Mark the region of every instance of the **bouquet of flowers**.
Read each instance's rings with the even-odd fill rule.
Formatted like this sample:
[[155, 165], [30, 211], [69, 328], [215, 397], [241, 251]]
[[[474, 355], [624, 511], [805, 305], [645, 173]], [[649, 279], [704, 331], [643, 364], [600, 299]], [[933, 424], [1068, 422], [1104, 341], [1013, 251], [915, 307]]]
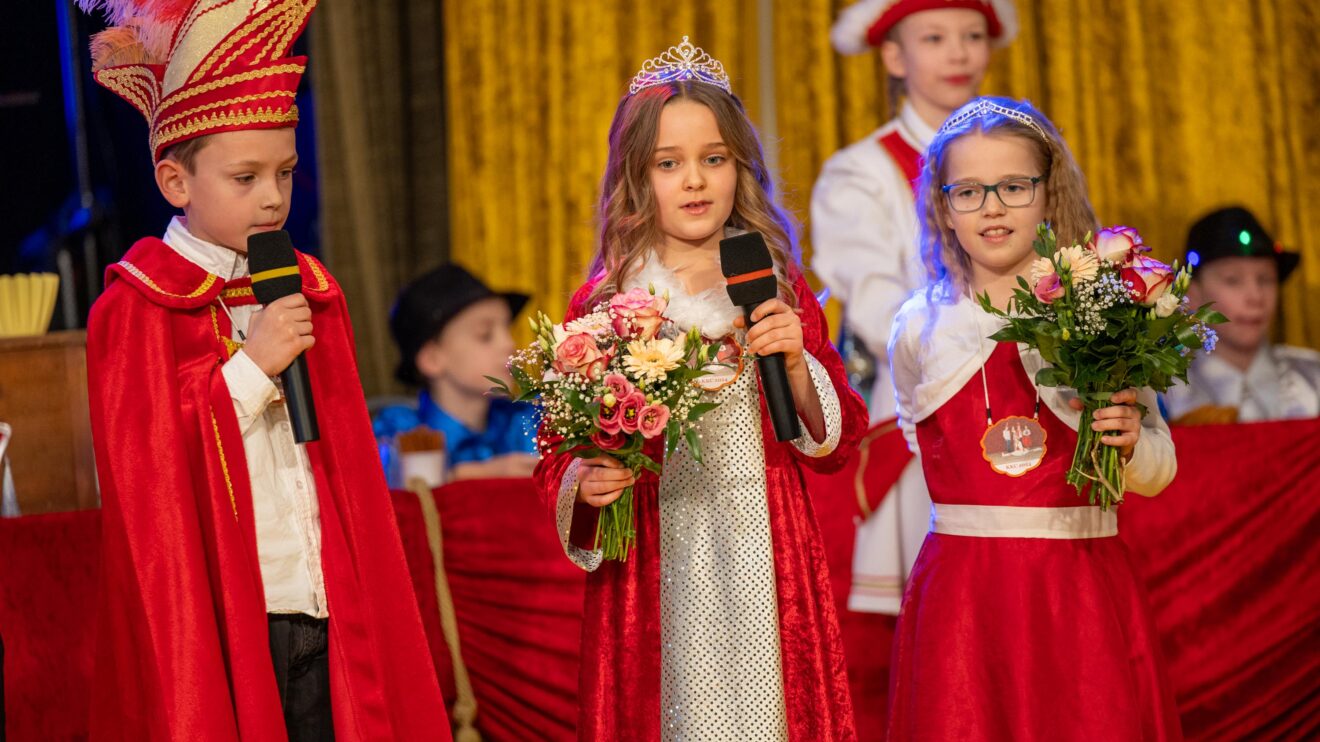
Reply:
[[[661, 464], [645, 451], [647, 442], [663, 436], [665, 456], [671, 455], [681, 440], [685, 440], [695, 460], [701, 461], [700, 439], [693, 425], [717, 404], [700, 402], [703, 390], [695, 381], [710, 372], [705, 369], [716, 360], [720, 344], [705, 342], [698, 327], [683, 334], [663, 315], [668, 305], [668, 295], [656, 296], [653, 287], [620, 293], [597, 305], [591, 313], [565, 324], [555, 324], [542, 312], [530, 320], [537, 341], [510, 357], [511, 386], [491, 377], [496, 392], [520, 401], [533, 401], [541, 409], [542, 435], [559, 440], [556, 452], [589, 459], [606, 453], [630, 467], [635, 477], [644, 469], [659, 473]], [[605, 559], [626, 560], [635, 540], [633, 489], [630, 485], [617, 500], [601, 509], [595, 539]]]
[[1124, 467], [1116, 447], [1101, 444], [1101, 434], [1091, 430], [1094, 412], [1108, 404], [1112, 393], [1131, 387], [1166, 391], [1176, 378], [1186, 381], [1187, 369], [1197, 350], [1212, 351], [1218, 336], [1208, 325], [1226, 320], [1207, 305], [1190, 312], [1186, 294], [1191, 275], [1189, 267], [1170, 266], [1147, 256], [1148, 249], [1135, 229], [1117, 226], [1086, 237], [1083, 244], [1059, 247], [1050, 225], [1041, 224], [1033, 247], [1039, 256], [1031, 267], [1031, 284], [1021, 277], [1005, 312], [992, 306], [986, 293], [977, 297], [983, 309], [1008, 321], [991, 339], [1026, 344], [1039, 352], [1048, 365], [1036, 374], [1037, 385], [1075, 388], [1084, 406], [1078, 430], [1078, 441], [1067, 479], [1082, 494], [1089, 491], [1088, 501], [1105, 509], [1122, 502], [1125, 489]]

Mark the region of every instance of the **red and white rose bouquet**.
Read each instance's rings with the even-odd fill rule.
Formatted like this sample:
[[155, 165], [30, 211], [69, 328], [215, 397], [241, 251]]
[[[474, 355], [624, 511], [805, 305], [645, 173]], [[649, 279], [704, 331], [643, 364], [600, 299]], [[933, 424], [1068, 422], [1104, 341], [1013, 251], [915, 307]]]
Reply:
[[1006, 311], [992, 307], [987, 294], [977, 297], [983, 309], [1005, 319], [1007, 324], [990, 338], [1025, 344], [1039, 351], [1047, 365], [1036, 374], [1037, 385], [1075, 388], [1084, 406], [1078, 430], [1078, 444], [1066, 479], [1082, 494], [1089, 491], [1088, 501], [1105, 509], [1122, 502], [1124, 491], [1124, 467], [1117, 448], [1100, 443], [1101, 434], [1091, 431], [1094, 412], [1108, 404], [1112, 393], [1131, 387], [1166, 391], [1176, 378], [1185, 381], [1188, 367], [1197, 350], [1212, 351], [1218, 336], [1208, 325], [1226, 320], [1207, 305], [1191, 311], [1186, 296], [1191, 267], [1170, 266], [1151, 258], [1136, 229], [1120, 226], [1104, 229], [1094, 236], [1088, 234], [1082, 244], [1060, 247], [1049, 224], [1042, 224], [1034, 245], [1038, 257], [1032, 266], [1030, 283], [1022, 277]]
[[[710, 372], [704, 369], [716, 362], [719, 343], [706, 343], [697, 327], [683, 334], [665, 317], [668, 299], [640, 287], [601, 302], [589, 314], [563, 324], [555, 324], [542, 312], [530, 320], [537, 341], [514, 354], [509, 363], [513, 385], [491, 378], [497, 385], [495, 391], [516, 400], [533, 402], [540, 408], [542, 436], [558, 442], [553, 451], [585, 458], [610, 454], [638, 474], [645, 469], [659, 474], [661, 465], [645, 450], [649, 441], [662, 438], [666, 457], [685, 439], [696, 461], [701, 462], [700, 439], [693, 425], [717, 404], [700, 401], [704, 390], [694, 381]], [[626, 560], [635, 540], [633, 489], [630, 485], [619, 499], [601, 509], [595, 541], [605, 559]]]

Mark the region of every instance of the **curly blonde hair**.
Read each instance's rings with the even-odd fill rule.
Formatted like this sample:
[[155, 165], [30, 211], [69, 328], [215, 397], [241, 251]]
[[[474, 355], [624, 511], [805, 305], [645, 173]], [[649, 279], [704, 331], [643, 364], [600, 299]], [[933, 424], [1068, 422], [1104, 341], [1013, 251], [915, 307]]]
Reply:
[[999, 97], [985, 97], [972, 100], [950, 116], [950, 121], [955, 121], [983, 100], [1028, 116], [1034, 125], [1004, 114], [987, 111], [954, 125], [941, 128], [927, 150], [918, 185], [918, 211], [921, 223], [920, 247], [922, 258], [932, 285], [949, 279], [959, 296], [967, 290], [970, 273], [970, 258], [949, 226], [948, 204], [943, 192], [948, 150], [952, 143], [965, 136], [976, 133], [991, 136], [1014, 136], [1030, 143], [1046, 178], [1047, 209], [1045, 217], [1055, 230], [1060, 246], [1082, 242], [1086, 234], [1097, 230], [1098, 222], [1089, 200], [1085, 177], [1056, 127], [1028, 102]]
[[661, 244], [663, 237], [658, 223], [656, 202], [649, 175], [658, 137], [660, 116], [665, 106], [676, 100], [688, 100], [704, 105], [713, 112], [722, 138], [738, 168], [734, 202], [727, 226], [763, 234], [777, 269], [780, 298], [794, 307], [798, 303], [791, 283], [800, 272], [797, 242], [797, 225], [791, 215], [774, 202], [774, 183], [767, 168], [759, 138], [739, 99], [714, 85], [688, 80], [652, 86], [624, 97], [618, 105], [609, 132], [609, 150], [597, 212], [599, 228], [597, 250], [588, 269], [591, 277], [602, 276], [588, 301], [589, 306], [617, 292], [640, 265], [645, 252]]

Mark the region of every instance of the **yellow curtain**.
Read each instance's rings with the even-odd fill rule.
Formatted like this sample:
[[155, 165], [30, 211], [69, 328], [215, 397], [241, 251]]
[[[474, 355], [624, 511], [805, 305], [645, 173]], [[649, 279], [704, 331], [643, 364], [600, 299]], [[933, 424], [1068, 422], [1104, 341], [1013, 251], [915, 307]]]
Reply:
[[[445, 26], [452, 255], [498, 287], [528, 290], [552, 317], [561, 313], [593, 250], [593, 204], [604, 162], [609, 116], [637, 66], [685, 34], [722, 60], [756, 120], [759, 74], [773, 74], [780, 168], [786, 201], [805, 221], [812, 183], [828, 155], [873, 130], [887, 118], [878, 54], [841, 58], [829, 46], [828, 31], [841, 6], [840, 0], [772, 0], [773, 70], [757, 69], [759, 2], [493, 1], [445, 4]], [[1187, 226], [1204, 211], [1238, 201], [1254, 211], [1285, 247], [1305, 253], [1302, 265], [1284, 288], [1282, 339], [1320, 348], [1320, 301], [1320, 258], [1320, 206], [1320, 50], [1313, 43], [1320, 26], [1320, 6], [1288, 0], [1210, 3], [1188, 0], [1122, 4], [1106, 0], [1018, 0], [1021, 31], [1016, 43], [997, 54], [984, 91], [1031, 99], [1061, 127], [1087, 175], [1102, 222], [1136, 225], [1164, 260], [1180, 256]]]
[[[1187, 227], [1206, 211], [1237, 202], [1249, 207], [1286, 248], [1304, 253], [1302, 264], [1283, 289], [1281, 338], [1288, 343], [1320, 348], [1320, 265], [1320, 175], [1320, 51], [1313, 42], [1320, 31], [1320, 5], [1286, 0], [1205, 3], [1197, 0], [1116, 3], [1109, 0], [1017, 0], [1021, 31], [1013, 45], [997, 53], [983, 91], [1032, 100], [1060, 127], [1088, 177], [1092, 198], [1102, 222], [1135, 225], [1162, 260], [1182, 256]], [[826, 32], [843, 2], [828, 0], [784, 0], [774, 3], [777, 107], [782, 173], [799, 213], [805, 216], [812, 182], [830, 153], [864, 136], [886, 119], [883, 69], [876, 54], [844, 58], [831, 51]]]

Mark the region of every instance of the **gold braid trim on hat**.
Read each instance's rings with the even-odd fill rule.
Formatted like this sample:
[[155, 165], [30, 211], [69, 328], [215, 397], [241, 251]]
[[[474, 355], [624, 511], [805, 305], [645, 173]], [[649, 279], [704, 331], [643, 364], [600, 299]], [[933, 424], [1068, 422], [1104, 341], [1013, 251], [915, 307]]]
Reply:
[[127, 100], [144, 115], [148, 117], [154, 115], [156, 109], [155, 94], [157, 85], [155, 77], [148, 67], [140, 65], [105, 69], [96, 73], [97, 80], [104, 86]]
[[121, 260], [117, 263], [148, 287], [166, 296], [183, 299], [191, 299], [200, 296], [210, 289], [218, 278], [215, 274], [208, 274], [205, 280], [194, 291], [187, 295], [174, 293], [164, 290], [136, 266], [125, 260]]
[[[304, 4], [298, 0], [285, 0], [250, 18], [247, 23], [231, 32], [224, 42], [217, 46], [211, 53], [192, 73], [188, 83], [197, 83], [217, 68], [219, 62], [240, 39], [246, 39], [247, 43], [224, 63], [228, 65], [236, 57], [280, 23], [293, 23], [294, 28], [301, 26], [301, 21], [309, 12]], [[258, 30], [264, 30], [264, 34], [257, 34]], [[278, 15], [282, 17], [272, 22]]]
[[176, 104], [188, 98], [224, 87], [253, 80], [276, 75], [294, 73], [302, 74], [305, 70], [305, 64], [291, 63], [268, 68], [258, 69], [227, 76], [199, 85], [184, 88], [166, 97], [159, 106], [161, 110]]
[[159, 131], [179, 120], [191, 117], [204, 111], [219, 108], [224, 108], [232, 105], [274, 98], [295, 98], [295, 92], [286, 90], [275, 90], [262, 93], [227, 99], [206, 104], [178, 113], [158, 122], [155, 128]]
[[258, 109], [250, 109], [241, 113], [215, 113], [190, 122], [159, 130], [152, 136], [151, 151], [155, 152], [166, 146], [198, 135], [214, 129], [237, 126], [247, 127], [252, 124], [275, 123], [295, 123], [299, 120], [297, 106], [291, 106], [288, 111], [280, 111], [272, 108]]

